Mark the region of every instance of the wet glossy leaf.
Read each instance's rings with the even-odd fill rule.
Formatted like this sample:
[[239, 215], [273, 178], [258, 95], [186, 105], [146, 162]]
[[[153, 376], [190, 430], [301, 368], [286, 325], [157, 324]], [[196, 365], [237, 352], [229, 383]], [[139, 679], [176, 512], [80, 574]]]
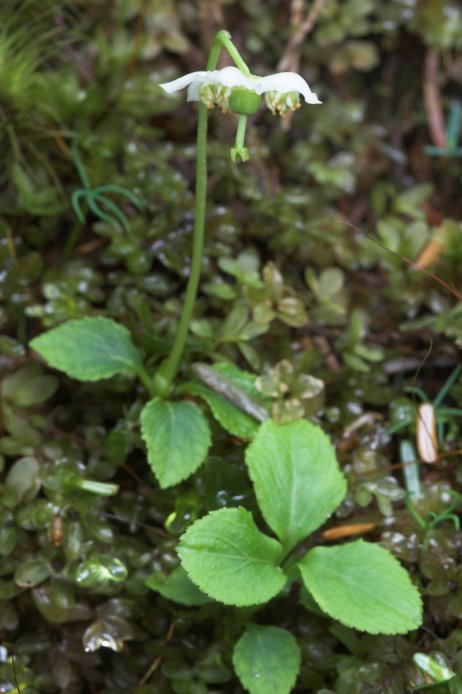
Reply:
[[242, 684], [250, 694], [289, 694], [295, 684], [301, 662], [301, 651], [294, 636], [287, 631], [276, 627], [250, 624], [235, 646], [233, 654], [233, 662], [234, 668]]
[[14, 580], [17, 585], [23, 588], [29, 588], [34, 587], [46, 580], [51, 574], [52, 570], [50, 565], [45, 559], [30, 559], [20, 564], [16, 570], [14, 576]]
[[13, 401], [17, 391], [24, 386], [31, 380], [43, 374], [43, 371], [40, 365], [36, 364], [29, 364], [18, 369], [13, 373], [4, 378], [1, 385], [1, 391], [4, 398]]
[[141, 414], [141, 423], [142, 435], [148, 450], [148, 461], [161, 487], [166, 488], [174, 485], [191, 475], [204, 462], [210, 443], [210, 433], [207, 421], [199, 407], [191, 402], [170, 402], [156, 398], [146, 405]]
[[117, 558], [109, 555], [97, 554], [81, 562], [75, 570], [74, 579], [80, 586], [87, 588], [94, 587], [98, 585], [112, 582], [117, 583], [123, 582], [128, 577], [128, 571], [124, 564]]
[[26, 382], [16, 389], [12, 398], [16, 405], [23, 407], [30, 407], [44, 402], [54, 394], [58, 388], [59, 384], [59, 380], [55, 377], [50, 375], [37, 375]]
[[282, 425], [269, 421], [263, 424], [246, 452], [246, 461], [255, 489], [259, 506], [267, 522], [284, 545], [285, 549], [289, 550], [302, 539], [319, 527], [340, 504], [346, 493], [346, 482], [339, 468], [332, 445], [329, 439], [319, 427], [306, 421], [297, 421]]
[[414, 653], [413, 660], [420, 670], [428, 675], [436, 682], [442, 682], [454, 677], [456, 673], [450, 668], [444, 656], [440, 653], [424, 654], [426, 653]]
[[0, 580], [0, 601], [9, 601], [17, 595], [22, 592], [21, 588], [15, 584], [12, 580], [10, 581], [4, 580]]
[[87, 605], [78, 603], [65, 607], [61, 606], [55, 598], [53, 590], [47, 584], [34, 588], [31, 592], [34, 603], [37, 608], [47, 621], [54, 623], [62, 623], [88, 620], [92, 615], [92, 609]]
[[66, 556], [71, 560], [80, 558], [83, 550], [84, 532], [81, 523], [76, 521], [70, 521], [64, 524], [63, 550]]
[[93, 652], [102, 647], [109, 648], [115, 652], [119, 652], [123, 650], [125, 641], [130, 640], [134, 638], [134, 629], [130, 624], [120, 617], [115, 615], [107, 615], [109, 616], [99, 617], [97, 621], [87, 627], [82, 638], [83, 647], [86, 652]]
[[265, 602], [275, 596], [285, 584], [286, 577], [277, 564], [282, 555], [282, 547], [277, 541], [261, 533], [257, 528], [250, 513], [242, 508], [229, 508], [212, 512], [200, 520], [193, 523], [181, 539], [178, 551], [182, 564], [191, 579], [204, 593], [217, 600], [226, 604], [241, 606], [259, 604]]
[[110, 319], [101, 317], [91, 317], [78, 320], [69, 321], [31, 340], [30, 346], [42, 356], [50, 366], [62, 370], [70, 376], [83, 381], [93, 381], [111, 377], [115, 374], [127, 371], [137, 372], [141, 364], [141, 356], [126, 328]]
[[16, 461], [8, 472], [5, 482], [6, 487], [13, 490], [24, 500], [29, 500], [33, 498], [40, 487], [39, 470], [39, 465], [36, 459], [31, 457], [25, 457]]
[[412, 583], [408, 574], [390, 552], [379, 546], [361, 540], [336, 547], [318, 547], [310, 550], [299, 564], [304, 583], [322, 609], [328, 614], [348, 626], [374, 634], [400, 634], [416, 629], [420, 626], [422, 619], [422, 604], [418, 590]]
[[17, 531], [15, 527], [0, 526], [0, 556], [8, 556], [14, 549], [16, 545], [17, 537]]

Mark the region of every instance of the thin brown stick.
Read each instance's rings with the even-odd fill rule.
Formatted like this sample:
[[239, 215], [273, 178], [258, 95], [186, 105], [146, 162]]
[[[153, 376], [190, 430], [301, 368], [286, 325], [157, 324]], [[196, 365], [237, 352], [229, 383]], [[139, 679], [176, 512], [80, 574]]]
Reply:
[[134, 34], [133, 48], [132, 49], [125, 72], [124, 81], [130, 77], [137, 62], [141, 51], [143, 36], [143, 32], [146, 10], [146, 0], [140, 0], [139, 10], [136, 23]]
[[292, 0], [291, 7], [291, 25], [292, 33], [285, 51], [278, 64], [277, 71], [292, 71], [297, 72], [300, 64], [300, 49], [303, 42], [306, 37], [313, 29], [320, 13], [327, 0], [314, 0], [313, 4], [307, 15], [303, 18], [303, 10], [304, 0]]
[[[147, 671], [139, 681], [136, 687], [135, 692], [147, 682], [160, 665], [164, 657], [164, 653], [162, 652], [156, 657]], [[174, 633], [175, 627], [173, 620], [167, 632], [165, 641], [165, 645], [168, 645], [172, 638]]]
[[17, 676], [15, 664], [15, 657], [13, 647], [12, 645], [11, 650], [11, 656], [15, 685], [19, 694], [22, 694], [18, 681]]
[[[280, 60], [277, 67], [277, 72], [289, 71], [299, 73], [300, 61], [300, 52], [303, 42], [308, 34], [313, 30], [320, 13], [327, 0], [314, 0], [311, 8], [303, 19], [303, 10], [304, 0], [292, 0], [291, 5], [291, 35], [285, 51]], [[282, 123], [282, 128], [285, 132], [290, 128], [293, 112], [289, 112], [285, 117]]]
[[430, 47], [427, 49], [424, 66], [424, 100], [431, 140], [435, 146], [442, 149], [446, 149], [446, 135], [443, 111], [441, 105], [438, 82], [439, 70], [439, 55], [435, 48]]

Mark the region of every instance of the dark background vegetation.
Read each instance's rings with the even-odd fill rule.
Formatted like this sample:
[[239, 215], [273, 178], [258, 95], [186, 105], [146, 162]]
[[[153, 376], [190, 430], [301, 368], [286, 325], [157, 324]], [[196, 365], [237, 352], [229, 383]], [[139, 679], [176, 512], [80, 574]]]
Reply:
[[[446, 121], [462, 89], [462, 10], [458, 0], [330, 0], [311, 2], [267, 0], [124, 0], [102, 1], [2, 0], [0, 34], [0, 360], [2, 391], [0, 462], [0, 691], [16, 692], [12, 655], [21, 692], [166, 693], [242, 692], [231, 666], [231, 649], [242, 630], [243, 612], [213, 604], [191, 609], [169, 602], [144, 585], [147, 575], [166, 576], [177, 564], [174, 543], [190, 522], [212, 509], [239, 504], [256, 509], [243, 463], [243, 447], [215, 425], [212, 454], [198, 474], [175, 489], [160, 491], [148, 467], [136, 421], [147, 394], [129, 376], [86, 385], [50, 372], [26, 346], [33, 336], [70, 318], [104, 314], [128, 326], [153, 366], [168, 352], [175, 331], [190, 260], [192, 237], [196, 106], [163, 93], [157, 84], [204, 67], [214, 32], [226, 27], [254, 73], [264, 75], [282, 69], [300, 71], [324, 104], [303, 107], [285, 124], [264, 108], [251, 121], [247, 137], [252, 161], [235, 166], [228, 155], [236, 132], [234, 115], [211, 115], [209, 196], [203, 280], [180, 381], [192, 360], [230, 359], [245, 369], [286, 384], [286, 395], [274, 404], [288, 419], [295, 410], [319, 422], [332, 438], [349, 483], [349, 496], [328, 527], [361, 522], [370, 526], [367, 538], [387, 546], [405, 565], [425, 597], [425, 621], [420, 632], [398, 637], [367, 636], [337, 625], [298, 606], [296, 591], [262, 609], [252, 619], [290, 629], [299, 639], [304, 657], [297, 692], [404, 692], [424, 680], [411, 659], [414, 652], [441, 653], [455, 672], [462, 671], [462, 536], [453, 517], [425, 533], [405, 507], [405, 492], [421, 490], [415, 505], [421, 515], [444, 513], [461, 487], [458, 415], [440, 412], [439, 458], [435, 464], [418, 463], [405, 475], [401, 463], [420, 458], [416, 448], [416, 396], [405, 388], [418, 385], [431, 401], [458, 364], [462, 340], [461, 275], [462, 248], [461, 197], [462, 157], [447, 150]], [[123, 197], [111, 196], [129, 220], [128, 230], [88, 213], [82, 225], [70, 205], [71, 194], [82, 186], [70, 147], [75, 142], [91, 185], [116, 184], [136, 193], [145, 207], [141, 213]], [[82, 477], [119, 484], [119, 494], [105, 499], [75, 489]], [[308, 372], [325, 381], [324, 396], [303, 398], [296, 380]], [[462, 384], [458, 378], [442, 403], [453, 410], [462, 406]], [[400, 420], [410, 423], [393, 435], [386, 431]], [[89, 559], [85, 580], [78, 568]]]

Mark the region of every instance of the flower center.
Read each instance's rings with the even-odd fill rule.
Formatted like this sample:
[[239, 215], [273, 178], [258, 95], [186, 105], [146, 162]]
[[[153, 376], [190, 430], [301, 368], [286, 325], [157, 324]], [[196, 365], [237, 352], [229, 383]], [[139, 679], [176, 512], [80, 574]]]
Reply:
[[242, 87], [237, 87], [232, 89], [229, 99], [229, 109], [236, 114], [247, 116], [255, 114], [259, 108], [260, 102], [260, 96], [253, 90]]
[[276, 91], [270, 91], [265, 94], [265, 101], [268, 107], [272, 111], [273, 115], [277, 114], [282, 117], [287, 114], [288, 111], [294, 111], [300, 107], [299, 96], [297, 92], [280, 93]]
[[220, 84], [210, 84], [205, 83], [200, 87], [199, 94], [200, 101], [206, 105], [208, 109], [212, 109], [216, 106], [222, 109], [223, 112], [227, 112], [229, 108], [228, 99], [231, 92], [230, 88]]

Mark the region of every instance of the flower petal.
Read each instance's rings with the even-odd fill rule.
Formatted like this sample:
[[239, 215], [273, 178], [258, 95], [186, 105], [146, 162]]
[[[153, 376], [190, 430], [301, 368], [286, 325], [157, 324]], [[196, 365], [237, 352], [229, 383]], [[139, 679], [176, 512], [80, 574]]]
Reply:
[[206, 81], [207, 83], [220, 84], [227, 87], [243, 86], [250, 89], [254, 89], [257, 81], [245, 76], [238, 67], [231, 66], [215, 71], [208, 71]]
[[169, 82], [158, 85], [167, 92], [172, 93], [180, 90], [184, 88], [194, 82], [203, 82], [209, 73], [206, 71], [196, 71], [183, 76], [179, 78]]
[[260, 94], [270, 91], [276, 91], [283, 94], [294, 91], [302, 94], [306, 102], [312, 104], [322, 103], [318, 98], [316, 94], [311, 91], [306, 81], [299, 74], [292, 72], [284, 72], [260, 78], [253, 88]]
[[198, 79], [194, 79], [189, 86], [187, 96], [188, 101], [200, 101], [200, 89], [203, 84], [213, 84], [231, 88], [237, 86], [243, 86], [254, 90], [256, 82], [246, 76], [236, 67], [231, 66], [218, 70], [204, 72], [206, 73]]

